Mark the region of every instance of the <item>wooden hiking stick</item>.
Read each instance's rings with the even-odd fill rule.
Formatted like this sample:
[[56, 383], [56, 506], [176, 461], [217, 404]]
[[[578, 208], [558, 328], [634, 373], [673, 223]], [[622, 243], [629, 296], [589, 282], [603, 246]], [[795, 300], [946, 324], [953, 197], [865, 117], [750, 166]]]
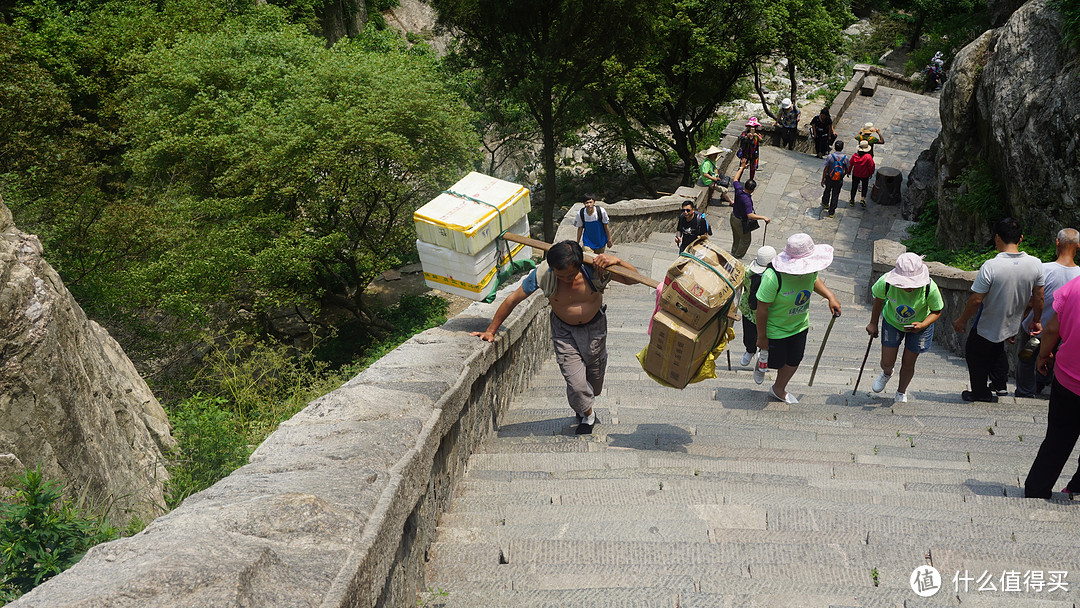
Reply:
[[765, 244], [766, 234], [767, 234], [768, 222], [766, 222], [764, 227], [763, 228], [763, 235], [762, 246], [766, 245]]
[[865, 367], [866, 362], [868, 358], [874, 338], [875, 337], [871, 335], [864, 358], [861, 365], [855, 386], [853, 390], [853, 396], [856, 394], [859, 383]]
[[812, 386], [817, 369], [826, 344], [836, 319], [840, 314], [834, 314], [827, 329], [818, 352], [812, 371], [808, 386]]
[[[609, 266], [605, 270], [620, 276], [645, 285], [654, 289], [659, 285], [659, 282], [649, 277], [627, 269], [620, 266]], [[506, 240], [524, 245], [547, 252], [553, 244], [508, 232], [501, 236]], [[588, 253], [584, 253], [584, 262], [588, 264], [592, 265], [595, 255]]]

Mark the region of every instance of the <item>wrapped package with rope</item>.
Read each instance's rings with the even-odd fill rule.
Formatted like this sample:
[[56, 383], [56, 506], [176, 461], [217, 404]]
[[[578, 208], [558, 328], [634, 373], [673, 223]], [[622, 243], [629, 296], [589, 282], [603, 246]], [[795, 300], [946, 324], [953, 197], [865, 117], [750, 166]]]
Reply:
[[492, 298], [499, 283], [515, 271], [523, 270], [531, 264], [532, 248], [498, 238], [507, 231], [529, 234], [527, 213], [531, 210], [529, 190], [522, 186], [478, 173], [472, 172], [413, 213], [418, 237], [417, 246], [427, 286], [475, 300]]
[[729, 253], [702, 238], [687, 249], [669, 269], [662, 285], [658, 287], [657, 308], [650, 325], [650, 344], [637, 356], [643, 368], [656, 382], [681, 389], [690, 383], [716, 377], [713, 361], [724, 349], [728, 341], [735, 338], [733, 324], [737, 317], [737, 308], [746, 267]]

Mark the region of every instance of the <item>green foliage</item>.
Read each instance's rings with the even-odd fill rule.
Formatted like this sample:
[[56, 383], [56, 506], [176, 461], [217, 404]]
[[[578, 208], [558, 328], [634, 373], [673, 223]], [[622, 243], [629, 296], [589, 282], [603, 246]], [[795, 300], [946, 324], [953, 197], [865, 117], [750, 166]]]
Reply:
[[171, 476], [167, 484], [169, 507], [173, 508], [189, 495], [210, 486], [243, 464], [250, 452], [244, 430], [228, 409], [228, 403], [225, 398], [207, 396], [200, 393], [189, 398], [170, 410], [170, 419], [178, 446], [172, 457]]
[[875, 13], [870, 17], [871, 35], [853, 37], [849, 40], [846, 52], [856, 63], [880, 64], [879, 57], [889, 50], [898, 48], [904, 43], [911, 24], [911, 16], [891, 11]]
[[1049, 5], [1060, 13], [1062, 18], [1065, 44], [1073, 46], [1076, 49], [1080, 49], [1080, 0], [1051, 0]]
[[63, 494], [62, 488], [56, 481], [44, 479], [40, 468], [28, 470], [16, 479], [14, 486], [15, 494], [10, 502], [0, 504], [0, 570], [3, 578], [0, 584], [0, 601], [11, 601], [76, 563], [89, 547], [116, 537], [116, 532], [101, 518], [85, 513]]
[[984, 161], [978, 161], [963, 170], [957, 180], [965, 191], [954, 199], [954, 203], [959, 210], [967, 214], [977, 215], [987, 223], [992, 224], [1006, 216], [1006, 208], [1000, 184], [989, 164]]

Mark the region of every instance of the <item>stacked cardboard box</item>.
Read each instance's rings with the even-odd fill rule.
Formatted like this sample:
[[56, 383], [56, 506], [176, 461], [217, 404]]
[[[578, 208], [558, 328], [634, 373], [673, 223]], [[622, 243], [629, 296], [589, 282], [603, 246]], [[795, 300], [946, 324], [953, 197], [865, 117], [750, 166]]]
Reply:
[[417, 243], [426, 282], [429, 286], [475, 300], [481, 300], [489, 293], [499, 267], [513, 260], [529, 259], [532, 254], [531, 248], [496, 240], [502, 230], [525, 235], [529, 234], [527, 214], [530, 210], [529, 190], [521, 186], [478, 173], [472, 172], [413, 214], [418, 237]]
[[746, 267], [727, 252], [703, 239], [687, 248], [686, 252], [694, 257], [682, 257], [669, 268], [660, 297], [660, 310], [654, 315], [650, 342], [644, 362], [644, 370], [678, 388], [684, 388], [696, 374], [708, 355], [723, 338], [736, 317], [738, 299]]

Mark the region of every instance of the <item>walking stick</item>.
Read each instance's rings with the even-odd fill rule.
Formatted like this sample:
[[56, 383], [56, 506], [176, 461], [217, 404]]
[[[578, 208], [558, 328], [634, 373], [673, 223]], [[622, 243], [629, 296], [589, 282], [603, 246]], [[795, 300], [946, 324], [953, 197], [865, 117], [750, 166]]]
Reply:
[[731, 371], [731, 359], [730, 350], [728, 350], [727, 353], [727, 367], [728, 371]]
[[765, 240], [767, 232], [768, 224], [768, 222], [766, 222], [764, 227], [763, 230], [763, 237], [762, 246], [766, 245], [765, 244]]
[[874, 335], [871, 335], [864, 358], [861, 365], [855, 386], [853, 390], [853, 396], [857, 393], [857, 389], [863, 373], [868, 356], [870, 352], [872, 343], [874, 339]]
[[817, 369], [826, 344], [836, 319], [840, 314], [834, 314], [827, 329], [818, 352], [812, 371], [808, 386], [812, 386]]

